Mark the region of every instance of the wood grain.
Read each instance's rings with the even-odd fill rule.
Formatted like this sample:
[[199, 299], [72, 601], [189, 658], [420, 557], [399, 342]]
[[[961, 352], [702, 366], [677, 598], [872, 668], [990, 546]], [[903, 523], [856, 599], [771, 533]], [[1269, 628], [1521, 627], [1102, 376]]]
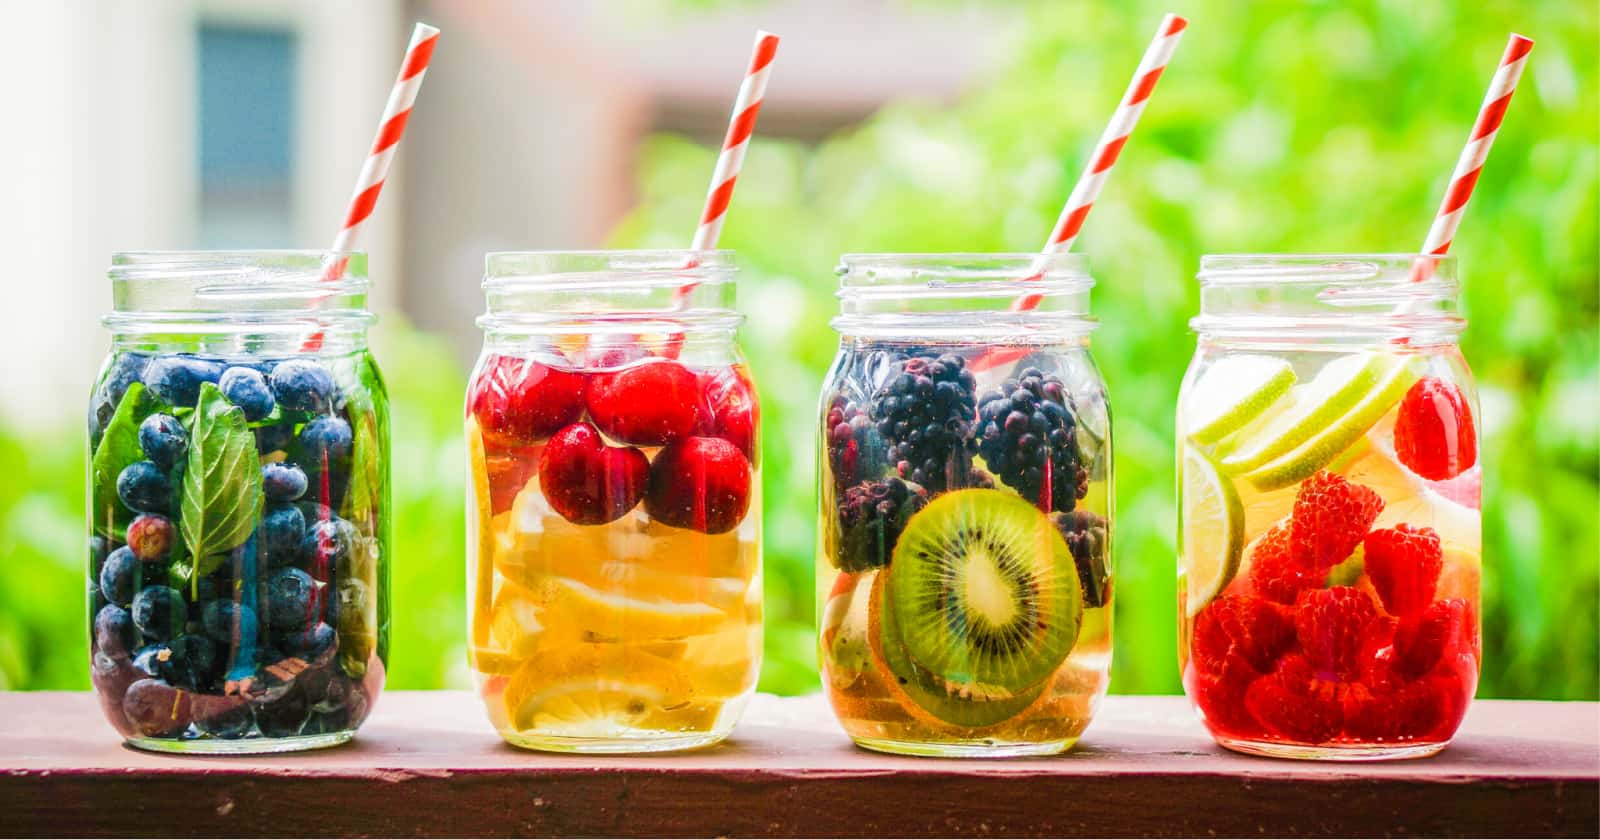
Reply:
[[840, 732], [819, 698], [757, 698], [731, 743], [695, 753], [645, 757], [575, 757], [525, 752], [503, 745], [489, 728], [474, 697], [464, 692], [391, 692], [352, 745], [321, 752], [246, 758], [172, 757], [121, 747], [89, 693], [0, 693], [0, 835], [99, 836], [508, 836], [519, 835], [1014, 836], [1263, 835], [1286, 836], [1600, 836], [1600, 704], [1478, 701], [1455, 745], [1434, 759], [1359, 765], [1281, 761], [1233, 755], [1213, 746], [1180, 697], [1113, 697], [1073, 753], [1048, 759], [942, 760], [887, 757], [855, 749]]

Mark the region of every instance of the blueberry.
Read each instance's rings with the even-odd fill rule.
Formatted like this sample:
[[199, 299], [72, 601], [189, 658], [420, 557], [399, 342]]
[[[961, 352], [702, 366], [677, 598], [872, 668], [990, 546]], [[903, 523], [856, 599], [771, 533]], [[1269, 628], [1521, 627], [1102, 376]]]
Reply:
[[301, 500], [296, 503], [308, 523], [314, 524], [318, 522], [330, 521], [336, 518], [329, 506], [320, 502], [309, 500]]
[[122, 710], [128, 722], [139, 734], [149, 737], [175, 737], [188, 728], [193, 713], [192, 704], [186, 695], [165, 682], [155, 679], [141, 679], [131, 684], [123, 697]]
[[316, 522], [309, 526], [302, 542], [301, 555], [310, 562], [312, 568], [321, 569], [336, 568], [348, 559], [356, 536], [354, 526], [346, 520], [336, 518]]
[[306, 525], [304, 516], [300, 509], [290, 504], [276, 503], [269, 505], [261, 523], [261, 544], [266, 554], [269, 566], [287, 566], [303, 556], [302, 544], [306, 533]]
[[89, 539], [90, 568], [98, 570], [105, 560], [110, 550], [109, 543], [104, 537], [94, 536]]
[[113, 551], [100, 566], [99, 581], [101, 593], [109, 603], [126, 607], [131, 604], [140, 583], [141, 574], [140, 561], [130, 548], [123, 546]]
[[140, 648], [133, 654], [132, 665], [140, 673], [151, 678], [160, 678], [163, 671], [162, 657], [170, 654], [168, 646], [163, 643], [151, 643]]
[[188, 443], [188, 432], [182, 423], [172, 415], [158, 413], [150, 415], [141, 423], [138, 434], [140, 447], [147, 458], [163, 469], [169, 471], [182, 462], [186, 455]]
[[269, 500], [292, 501], [301, 497], [306, 491], [308, 484], [306, 473], [294, 464], [268, 463], [262, 467], [262, 479], [263, 491]]
[[196, 727], [202, 732], [215, 738], [230, 740], [241, 738], [248, 734], [254, 724], [254, 713], [248, 704], [240, 704], [214, 714], [207, 719], [195, 721]]
[[270, 384], [278, 402], [287, 409], [320, 412], [331, 410], [336, 387], [332, 375], [326, 367], [317, 362], [301, 359], [294, 359], [278, 363], [270, 375]]
[[271, 577], [268, 584], [269, 610], [269, 622], [272, 629], [279, 631], [293, 631], [305, 629], [320, 613], [320, 598], [317, 585], [312, 577], [301, 569], [291, 567], [278, 570]]
[[173, 487], [167, 473], [151, 461], [139, 461], [129, 465], [118, 475], [116, 488], [119, 497], [127, 508], [138, 512], [165, 513], [170, 510], [173, 496]]
[[161, 641], [173, 639], [182, 632], [187, 616], [187, 605], [181, 593], [172, 587], [158, 584], [144, 587], [133, 599], [132, 612], [135, 625], [146, 638]]
[[148, 355], [140, 353], [126, 353], [115, 356], [101, 378], [91, 402], [89, 419], [92, 442], [97, 445], [102, 431], [112, 418], [118, 405], [131, 384], [142, 379], [150, 359]]
[[176, 538], [176, 530], [171, 520], [160, 514], [147, 513], [136, 517], [128, 527], [127, 532], [128, 546], [141, 561], [163, 561], [169, 557]]
[[350, 425], [342, 417], [324, 416], [315, 419], [305, 425], [300, 434], [299, 440], [307, 459], [314, 468], [325, 464], [335, 468], [343, 467], [349, 459], [352, 447], [352, 433]]
[[138, 639], [137, 633], [130, 614], [126, 608], [109, 603], [97, 613], [94, 622], [94, 636], [95, 648], [98, 652], [114, 657], [126, 656]]
[[206, 636], [185, 633], [169, 644], [169, 653], [163, 663], [164, 669], [163, 678], [174, 685], [195, 690], [202, 690], [211, 682], [216, 673], [218, 661], [216, 645]]
[[201, 626], [208, 637], [224, 646], [230, 646], [238, 642], [244, 647], [244, 643], [253, 644], [258, 637], [259, 629], [255, 611], [248, 606], [224, 598], [207, 602], [202, 611]]
[[264, 455], [280, 451], [286, 451], [295, 439], [293, 423], [280, 423], [255, 428], [255, 432], [257, 451]]
[[291, 690], [276, 701], [264, 704], [255, 710], [257, 724], [262, 734], [268, 737], [293, 737], [299, 735], [310, 717], [311, 711], [310, 705], [303, 693]]
[[144, 382], [157, 396], [174, 407], [191, 407], [196, 406], [202, 384], [208, 382], [217, 383], [224, 367], [219, 363], [187, 356], [165, 356], [153, 360], [144, 370]]
[[273, 411], [276, 401], [262, 373], [249, 367], [235, 366], [226, 369], [219, 380], [219, 387], [226, 399], [243, 410], [246, 419], [252, 422], [264, 419]]
[[280, 635], [281, 646], [288, 652], [308, 661], [314, 661], [337, 644], [336, 633], [330, 625], [320, 621], [306, 629], [288, 632]]

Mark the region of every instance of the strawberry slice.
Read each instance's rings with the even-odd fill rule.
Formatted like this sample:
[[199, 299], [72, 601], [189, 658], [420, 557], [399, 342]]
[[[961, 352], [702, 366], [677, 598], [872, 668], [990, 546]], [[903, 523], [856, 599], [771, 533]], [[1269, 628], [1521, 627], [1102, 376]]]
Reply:
[[1417, 529], [1401, 524], [1396, 527], [1374, 530], [1364, 540], [1365, 571], [1388, 612], [1396, 616], [1411, 616], [1427, 607], [1433, 600], [1443, 564], [1443, 551], [1439, 536], [1433, 529], [1425, 527]]
[[1294, 555], [1315, 570], [1323, 572], [1346, 559], [1360, 545], [1384, 506], [1382, 498], [1370, 488], [1355, 484], [1334, 473], [1321, 471], [1303, 482], [1297, 492], [1293, 507], [1291, 544]]
[[1464, 393], [1452, 383], [1435, 377], [1425, 377], [1414, 384], [1402, 400], [1397, 413], [1393, 436], [1396, 455], [1402, 463], [1423, 478], [1435, 481], [1450, 479], [1469, 469], [1476, 463], [1477, 451], [1475, 427], [1470, 406]]

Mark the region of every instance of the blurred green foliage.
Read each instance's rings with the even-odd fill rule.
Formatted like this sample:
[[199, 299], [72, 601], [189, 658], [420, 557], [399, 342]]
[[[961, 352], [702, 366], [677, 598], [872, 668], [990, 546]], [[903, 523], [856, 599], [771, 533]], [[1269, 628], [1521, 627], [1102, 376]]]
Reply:
[[[1115, 691], [1176, 692], [1172, 404], [1194, 343], [1185, 322], [1198, 308], [1193, 273], [1203, 252], [1405, 251], [1419, 246], [1509, 30], [1539, 41], [1457, 240], [1471, 325], [1464, 346], [1480, 381], [1485, 431], [1485, 696], [1597, 698], [1600, 638], [1600, 114], [1595, 97], [1600, 31], [1593, 4], [1250, 3], [1188, 0], [1189, 31], [1078, 243], [1097, 274], [1095, 353], [1109, 383], [1117, 418], [1118, 608]], [[832, 270], [839, 254], [857, 251], [1031, 251], [1043, 240], [1165, 6], [1151, 3], [1013, 3], [1026, 22], [1008, 68], [954, 103], [900, 102], [815, 147], [759, 140], [751, 151], [721, 244], [739, 251], [745, 345], [761, 389], [765, 424], [767, 655], [763, 689], [794, 693], [816, 687], [812, 597], [815, 401], [836, 345]], [[374, 342], [392, 394], [395, 460], [392, 687], [465, 686], [461, 409], [464, 375], [445, 345], [390, 320]], [[0, 688], [86, 688], [82, 443], [78, 430], [28, 436], [0, 428], [0, 559]], [[615, 246], [683, 247], [697, 217], [715, 151], [678, 138], [654, 137], [641, 152], [639, 206], [614, 235]], [[786, 88], [780, 56], [768, 100], [779, 101]]]

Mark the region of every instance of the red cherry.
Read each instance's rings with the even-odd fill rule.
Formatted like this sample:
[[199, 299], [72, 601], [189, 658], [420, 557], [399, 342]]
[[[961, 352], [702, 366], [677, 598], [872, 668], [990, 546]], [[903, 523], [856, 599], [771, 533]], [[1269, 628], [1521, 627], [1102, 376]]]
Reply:
[[1396, 454], [1400, 461], [1423, 478], [1436, 481], [1450, 479], [1471, 468], [1476, 462], [1477, 449], [1474, 422], [1466, 396], [1453, 383], [1427, 376], [1409, 388], [1399, 407], [1393, 432]]
[[543, 444], [529, 447], [504, 449], [490, 446], [486, 454], [486, 466], [490, 490], [492, 514], [496, 515], [511, 509], [518, 494], [522, 491], [538, 468], [544, 448]]
[[598, 430], [588, 423], [575, 423], [556, 433], [546, 446], [539, 463], [540, 485], [551, 508], [570, 522], [585, 525], [603, 524], [620, 518], [636, 506], [644, 494], [649, 474], [649, 462], [641, 450], [629, 447], [613, 447], [606, 445]]
[[652, 464], [645, 506], [651, 517], [669, 525], [715, 535], [730, 531], [742, 520], [749, 506], [751, 487], [749, 462], [735, 445], [719, 438], [697, 437], [686, 438], [663, 449]]
[[681, 364], [667, 360], [654, 360], [615, 371], [590, 374], [587, 402], [592, 421], [608, 436], [624, 443], [643, 446], [664, 445], [694, 433], [700, 422], [698, 378]]
[[759, 425], [759, 404], [753, 384], [742, 367], [735, 367], [721, 372], [703, 375], [701, 379], [705, 410], [702, 414], [699, 434], [718, 437], [733, 443], [753, 463]]
[[506, 447], [528, 446], [580, 418], [584, 406], [585, 378], [579, 373], [552, 367], [529, 359], [497, 355], [488, 360], [469, 391], [468, 406], [475, 416], [486, 442]]

